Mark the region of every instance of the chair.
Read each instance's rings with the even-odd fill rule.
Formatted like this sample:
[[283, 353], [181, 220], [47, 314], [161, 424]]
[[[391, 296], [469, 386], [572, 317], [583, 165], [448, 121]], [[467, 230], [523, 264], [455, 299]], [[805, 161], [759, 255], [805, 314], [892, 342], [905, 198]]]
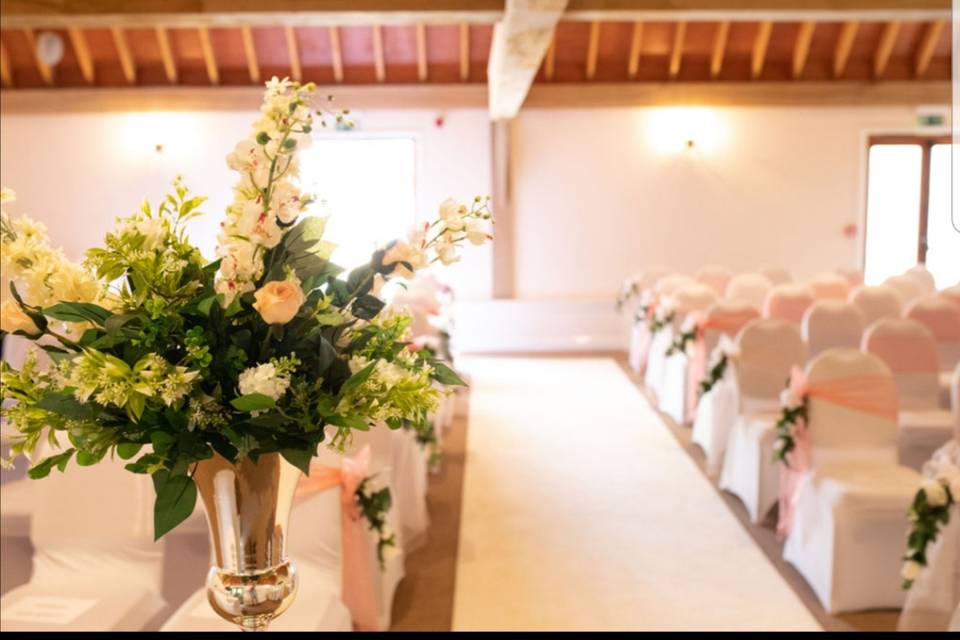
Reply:
[[[167, 606], [161, 595], [163, 578], [163, 544], [153, 540], [153, 513], [154, 491], [149, 476], [132, 474], [124, 469], [126, 462], [118, 458], [87, 467], [71, 465], [64, 474], [54, 470], [50, 477], [37, 482], [30, 537], [34, 547], [33, 572], [29, 582], [6, 593], [0, 600], [0, 628], [4, 631], [78, 631], [136, 631], [145, 629]], [[43, 455], [53, 455], [54, 449], [47, 449]]]
[[951, 371], [960, 363], [960, 307], [943, 296], [928, 296], [915, 301], [906, 309], [905, 316], [921, 323], [933, 333], [937, 346], [940, 365], [940, 406], [950, 408]]
[[[832, 614], [869, 609], [901, 607], [904, 597], [899, 576], [904, 545], [905, 515], [921, 479], [917, 472], [897, 464], [897, 427], [894, 417], [877, 415], [837, 404], [821, 397], [809, 397], [807, 430], [810, 452], [810, 466], [793, 497], [794, 521], [784, 543], [784, 559], [795, 567], [811, 587], [825, 610]], [[883, 380], [890, 380], [890, 369], [876, 356], [851, 349], [835, 349], [822, 353], [807, 366], [806, 373], [810, 385], [826, 386], [838, 380], [860, 388], [865, 405], [893, 406], [895, 391]]]
[[842, 347], [859, 348], [863, 330], [863, 315], [854, 305], [836, 300], [819, 300], [806, 313], [801, 324], [801, 331], [803, 339], [807, 345], [809, 357], [813, 358], [828, 349]]
[[903, 274], [914, 279], [920, 286], [924, 294], [931, 294], [936, 292], [936, 285], [934, 277], [926, 267], [922, 264], [917, 264]]
[[877, 321], [864, 333], [862, 349], [875, 355], [885, 362], [894, 375], [900, 407], [898, 441], [901, 464], [918, 470], [931, 456], [933, 452], [952, 437], [954, 419], [950, 411], [938, 409], [940, 396], [938, 359], [933, 334], [924, 326], [915, 320], [886, 318]]
[[764, 301], [773, 284], [767, 276], [759, 273], [742, 273], [733, 277], [728, 284], [725, 295], [725, 299], [743, 302], [751, 305], [758, 309], [762, 309]]
[[694, 419], [699, 384], [706, 373], [707, 363], [707, 356], [717, 345], [721, 336], [734, 337], [745, 324], [760, 316], [752, 306], [736, 301], [721, 300], [713, 304], [700, 318], [697, 338], [685, 353], [677, 353], [666, 359], [662, 397], [660, 397], [660, 408], [680, 424], [689, 424]]
[[789, 283], [793, 282], [794, 278], [790, 271], [784, 268], [776, 267], [768, 267], [761, 270], [761, 273], [769, 279], [773, 285]]
[[744, 504], [752, 522], [760, 523], [777, 501], [779, 488], [779, 469], [774, 459], [775, 423], [779, 416], [779, 398], [792, 367], [801, 365], [805, 360], [805, 349], [797, 327], [783, 321], [766, 319], [752, 322], [744, 328], [738, 340], [742, 353], [735, 369], [739, 392], [738, 415], [731, 426], [723, 457], [719, 481], [720, 488], [736, 495]]
[[880, 285], [878, 286], [859, 286], [852, 291], [849, 298], [849, 302], [859, 309], [863, 317], [865, 327], [882, 318], [895, 318], [901, 316], [901, 304], [899, 295], [896, 290], [888, 286]]
[[[650, 340], [649, 328], [645, 321], [638, 322], [634, 321], [631, 326], [630, 339], [628, 350], [628, 364], [635, 373], [643, 375], [646, 368], [646, 363]], [[665, 272], [661, 274], [661, 268], [657, 267], [642, 274], [637, 280], [637, 290], [642, 293], [634, 308], [633, 313], [635, 314], [641, 304], [645, 303], [644, 297], [659, 296], [658, 285], [660, 281], [670, 278], [662, 288], [668, 288], [680, 278], [683, 283], [690, 279], [680, 274]]]
[[923, 296], [925, 292], [922, 284], [916, 279], [908, 275], [898, 275], [886, 279], [883, 284], [887, 285], [896, 290], [901, 300], [902, 306], [906, 307], [914, 300]]
[[732, 277], [732, 272], [724, 267], [713, 265], [709, 265], [701, 268], [696, 272], [695, 277], [696, 280], [711, 287], [718, 296], [723, 296], [727, 285]]
[[861, 270], [854, 268], [839, 268], [834, 271], [848, 280], [851, 287], [856, 287], [863, 284], [864, 280], [864, 275]]
[[952, 303], [956, 307], [960, 308], [960, 284], [943, 289], [937, 293], [937, 297]]
[[815, 298], [819, 300], [828, 299], [847, 300], [852, 287], [849, 280], [845, 277], [835, 272], [830, 272], [817, 275], [807, 283], [813, 292]]
[[775, 285], [768, 294], [763, 307], [763, 317], [768, 318], [782, 320], [799, 326], [806, 311], [815, 301], [812, 291], [807, 286], [792, 283]]

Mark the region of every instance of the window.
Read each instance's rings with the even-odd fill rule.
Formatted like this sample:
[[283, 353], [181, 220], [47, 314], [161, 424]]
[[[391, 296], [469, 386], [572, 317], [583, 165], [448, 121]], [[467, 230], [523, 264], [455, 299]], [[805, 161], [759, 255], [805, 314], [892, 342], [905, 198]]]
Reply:
[[316, 139], [301, 155], [300, 182], [304, 191], [316, 195], [318, 202], [311, 210], [329, 217], [324, 238], [337, 245], [332, 261], [348, 269], [364, 264], [378, 246], [405, 235], [416, 220], [416, 191], [415, 187], [416, 143], [412, 137], [363, 137], [360, 133], [342, 136]]
[[960, 277], [960, 216], [952, 205], [951, 172], [951, 146], [947, 136], [879, 136], [871, 139], [868, 156], [867, 212], [864, 254], [865, 281], [869, 284], [878, 284], [891, 276], [900, 274], [918, 263], [924, 263], [933, 275], [939, 288], [956, 284]]

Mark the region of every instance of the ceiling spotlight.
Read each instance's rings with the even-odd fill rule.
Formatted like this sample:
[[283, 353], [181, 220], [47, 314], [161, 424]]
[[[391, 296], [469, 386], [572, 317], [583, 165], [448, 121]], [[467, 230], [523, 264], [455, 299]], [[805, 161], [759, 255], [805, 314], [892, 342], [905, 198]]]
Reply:
[[36, 51], [38, 59], [45, 65], [52, 67], [60, 63], [63, 57], [64, 51], [64, 44], [63, 40], [56, 32], [45, 31], [38, 34], [36, 41]]

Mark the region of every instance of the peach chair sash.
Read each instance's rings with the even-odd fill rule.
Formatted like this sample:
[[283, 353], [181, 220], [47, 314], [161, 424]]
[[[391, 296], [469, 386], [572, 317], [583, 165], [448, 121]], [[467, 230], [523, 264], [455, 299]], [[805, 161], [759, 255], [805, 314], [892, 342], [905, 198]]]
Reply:
[[906, 311], [905, 316], [926, 326], [933, 334], [937, 343], [952, 342], [960, 342], [960, 308], [956, 307], [948, 302], [932, 298], [914, 302]]
[[[859, 412], [880, 417], [895, 422], [898, 416], [898, 405], [896, 387], [893, 377], [880, 375], [851, 376], [811, 383], [805, 371], [798, 367], [792, 367], [788, 387], [796, 399], [812, 397]], [[792, 530], [797, 498], [804, 479], [811, 467], [811, 448], [808, 429], [805, 419], [799, 418], [793, 427], [794, 448], [788, 455], [789, 466], [782, 466], [780, 476], [778, 535], [785, 536]]]
[[847, 300], [852, 287], [849, 280], [838, 274], [825, 274], [812, 279], [808, 284], [816, 299], [830, 299]]
[[699, 397], [699, 386], [706, 374], [708, 356], [706, 346], [706, 331], [715, 330], [728, 337], [735, 337], [742, 327], [759, 317], [759, 313], [753, 308], [747, 307], [739, 310], [716, 313], [709, 313], [698, 312], [692, 316], [697, 330], [695, 338], [690, 348], [687, 370], [686, 393], [685, 397], [686, 407], [686, 415], [693, 416], [696, 409]]
[[936, 374], [939, 370], [939, 363], [937, 350], [934, 342], [919, 335], [874, 334], [869, 332], [864, 338], [863, 350], [875, 355], [885, 362], [895, 374], [908, 373], [931, 373]]
[[350, 612], [355, 628], [362, 631], [383, 631], [379, 627], [375, 586], [371, 575], [375, 568], [371, 566], [366, 529], [355, 493], [366, 476], [371, 457], [370, 445], [366, 445], [354, 458], [344, 457], [341, 468], [326, 466], [315, 463], [311, 465], [311, 475], [302, 478], [297, 490], [297, 497], [312, 495], [340, 486], [342, 563], [342, 600]]
[[763, 317], [782, 320], [799, 326], [806, 311], [815, 301], [812, 291], [787, 285], [781, 285], [773, 288], [765, 300], [763, 313]]

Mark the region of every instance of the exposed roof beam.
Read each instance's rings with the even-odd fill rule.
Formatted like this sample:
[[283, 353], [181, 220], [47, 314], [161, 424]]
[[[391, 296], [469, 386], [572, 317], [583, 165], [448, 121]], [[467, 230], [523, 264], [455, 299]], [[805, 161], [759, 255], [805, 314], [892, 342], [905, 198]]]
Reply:
[[633, 28], [628, 64], [628, 78], [632, 80], [638, 76], [640, 56], [642, 48], [643, 32], [644, 26], [642, 21], [636, 21]]
[[253, 37], [251, 25], [241, 25], [241, 32], [244, 54], [246, 61], [251, 82], [259, 85], [261, 74]]
[[375, 75], [377, 82], [382, 83], [386, 80], [385, 62], [383, 49], [382, 34], [381, 28], [379, 24], [372, 25], [372, 45], [374, 61]]
[[555, 71], [556, 40], [555, 35], [551, 37], [545, 57], [544, 64], [544, 71], [545, 79], [549, 81], [553, 79]]
[[339, 33], [339, 28], [333, 24], [328, 30], [329, 34], [331, 50], [331, 64], [335, 82], [339, 84], [343, 82], [344, 77], [344, 73], [341, 48]]
[[44, 63], [40, 57], [37, 47], [35, 34], [32, 29], [27, 28], [23, 30], [24, 35], [27, 40], [30, 51], [36, 67], [46, 85], [53, 85], [53, 70], [48, 64]]
[[924, 20], [949, 19], [951, 0], [818, 0], [570, 0], [564, 20], [647, 21], [764, 21], [787, 22], [820, 21], [840, 21], [856, 19], [878, 21], [897, 19], [906, 20]]
[[425, 83], [428, 77], [426, 30], [425, 25], [421, 23], [417, 23], [415, 27], [417, 51], [417, 58], [418, 80]]
[[686, 22], [681, 21], [676, 24], [674, 34], [669, 67], [669, 75], [671, 79], [676, 78], [679, 73], [681, 67], [683, 50], [686, 28]]
[[93, 84], [95, 77], [95, 68], [82, 30], [75, 28], [69, 28], [68, 33], [80, 70], [86, 84]]
[[136, 68], [125, 38], [122, 28], [114, 25], [111, 29], [112, 38], [117, 52], [124, 76], [128, 84], [135, 84], [136, 80]]
[[893, 21], [886, 24], [882, 33], [874, 56], [873, 73], [875, 78], [880, 78], [885, 71], [891, 55], [900, 27], [900, 22]]
[[793, 77], [797, 79], [801, 77], [807, 61], [816, 23], [808, 21], [801, 24], [796, 38], [793, 55], [792, 68]]
[[586, 64], [586, 79], [589, 81], [594, 79], [596, 72], [599, 46], [600, 26], [600, 22], [596, 21], [591, 23], [588, 44]]
[[758, 31], [753, 46], [751, 60], [751, 77], [754, 79], [758, 78], [762, 72], [771, 35], [773, 25], [771, 21], [766, 21], [759, 24]]
[[0, 82], [6, 86], [12, 86], [13, 82], [12, 74], [6, 49], [0, 40]]
[[721, 21], [717, 26], [711, 58], [710, 69], [711, 78], [714, 79], [718, 77], [722, 67], [729, 33], [730, 21]]
[[177, 69], [171, 48], [167, 31], [164, 27], [158, 26], [155, 28], [158, 44], [160, 49], [162, 62], [167, 79], [170, 84], [177, 84], [178, 74]]
[[919, 45], [915, 60], [914, 72], [917, 77], [922, 77], [926, 72], [932, 59], [935, 48], [946, 21], [935, 21], [927, 25], [921, 41]]
[[461, 21], [459, 29], [460, 77], [461, 81], [465, 82], [469, 80], [470, 66], [470, 53], [469, 24]]
[[291, 78], [296, 81], [302, 81], [302, 69], [300, 60], [300, 56], [296, 33], [293, 26], [288, 25], [284, 27], [285, 38], [287, 46], [291, 73]]
[[506, 0], [503, 20], [495, 24], [488, 66], [489, 109], [491, 118], [495, 120], [512, 118], [517, 114], [550, 45], [556, 26], [567, 4], [567, 0]]
[[203, 57], [205, 66], [210, 83], [214, 85], [219, 84], [219, 70], [215, 58], [208, 28], [201, 25], [198, 29]]
[[838, 78], [842, 76], [845, 70], [860, 24], [856, 21], [847, 21], [843, 26], [836, 47], [834, 56], [833, 71], [834, 77]]

